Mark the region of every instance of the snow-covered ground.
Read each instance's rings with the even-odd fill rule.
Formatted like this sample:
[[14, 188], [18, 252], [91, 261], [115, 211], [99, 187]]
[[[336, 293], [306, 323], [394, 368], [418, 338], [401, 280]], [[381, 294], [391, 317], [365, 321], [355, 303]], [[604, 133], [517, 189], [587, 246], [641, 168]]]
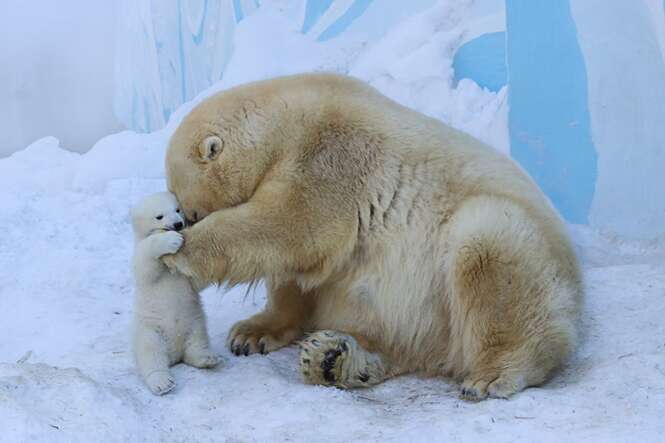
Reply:
[[[510, 400], [490, 400], [473, 405], [457, 399], [458, 387], [445, 380], [403, 376], [368, 390], [348, 391], [303, 385], [299, 378], [294, 346], [266, 356], [232, 357], [223, 344], [231, 324], [261, 309], [265, 299], [261, 287], [247, 296], [243, 287], [227, 293], [213, 288], [203, 294], [213, 349], [225, 358], [219, 369], [204, 371], [180, 365], [173, 369], [179, 386], [165, 397], [152, 397], [135, 373], [128, 344], [133, 287], [129, 264], [133, 246], [128, 210], [144, 194], [164, 189], [163, 157], [168, 138], [182, 117], [201, 97], [175, 111], [165, 129], [150, 134], [120, 133], [102, 139], [84, 156], [61, 149], [56, 138], [44, 138], [0, 163], [0, 442], [47, 441], [222, 441], [237, 442], [266, 441], [474, 441], [483, 437], [494, 441], [663, 441], [665, 426], [665, 245], [638, 245], [605, 236], [578, 225], [570, 228], [582, 258], [588, 289], [582, 348], [568, 366], [546, 386], [526, 390]], [[447, 10], [444, 3], [395, 28], [373, 47], [357, 52], [333, 48], [323, 53], [286, 25], [271, 38], [268, 46], [251, 45], [251, 30], [270, 18], [257, 12], [238, 26], [236, 47], [255, 48], [254, 58], [241, 50], [229, 61], [227, 77], [205, 94], [245, 81], [288, 72], [327, 68], [358, 75], [400, 101], [461, 128], [505, 151], [505, 91], [493, 95], [470, 82], [453, 85], [449, 62], [460, 31], [456, 10]], [[282, 43], [298, 50], [290, 63], [254, 69], [257, 60], [269, 59]], [[435, 58], [436, 72], [418, 69]]]
[[133, 288], [129, 265], [133, 237], [126, 212], [137, 197], [164, 187], [163, 179], [150, 177], [152, 167], [160, 175], [163, 145], [154, 141], [160, 137], [124, 133], [110, 138], [83, 157], [60, 149], [54, 139], [46, 139], [0, 162], [0, 232], [0, 430], [0, 441], [333, 441], [471, 441], [482, 436], [496, 441], [556, 441], [567, 440], [626, 441], [639, 435], [640, 441], [662, 441], [665, 422], [665, 250], [623, 243], [577, 226], [570, 226], [583, 259], [588, 291], [588, 303], [584, 318], [585, 341], [577, 356], [564, 371], [544, 387], [527, 390], [508, 401], [490, 400], [473, 405], [457, 399], [457, 386], [446, 381], [405, 376], [368, 390], [348, 391], [303, 385], [297, 371], [297, 350], [293, 347], [265, 356], [235, 357], [224, 347], [224, 339], [232, 323], [260, 309], [265, 299], [262, 289], [246, 295], [243, 287], [227, 293], [213, 288], [203, 293], [214, 350], [225, 358], [221, 367], [207, 372], [180, 365], [175, 368], [178, 388], [164, 397], [152, 397], [134, 372], [128, 337]]

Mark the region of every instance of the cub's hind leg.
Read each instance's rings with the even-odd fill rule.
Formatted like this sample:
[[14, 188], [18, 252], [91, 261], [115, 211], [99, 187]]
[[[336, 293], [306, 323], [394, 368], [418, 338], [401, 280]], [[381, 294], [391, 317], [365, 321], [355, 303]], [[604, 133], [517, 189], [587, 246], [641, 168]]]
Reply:
[[170, 364], [167, 347], [163, 337], [155, 330], [141, 326], [135, 330], [134, 337], [134, 351], [136, 363], [141, 377], [153, 394], [158, 395], [162, 395], [172, 390], [175, 386], [175, 380], [169, 369]]
[[205, 317], [202, 311], [199, 317], [193, 325], [189, 336], [186, 342], [183, 357], [183, 361], [187, 364], [194, 367], [205, 369], [212, 368], [218, 365], [220, 360], [209, 348], [209, 339], [207, 330]]

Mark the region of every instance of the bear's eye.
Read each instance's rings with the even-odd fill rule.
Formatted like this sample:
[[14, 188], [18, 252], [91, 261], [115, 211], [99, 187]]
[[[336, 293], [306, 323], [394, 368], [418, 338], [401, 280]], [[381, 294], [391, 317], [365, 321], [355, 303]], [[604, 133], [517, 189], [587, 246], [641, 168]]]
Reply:
[[175, 212], [180, 213], [180, 209], [179, 208], [175, 210], [177, 211]]
[[159, 220], [163, 219], [163, 215], [159, 215], [155, 217], [158, 221]]

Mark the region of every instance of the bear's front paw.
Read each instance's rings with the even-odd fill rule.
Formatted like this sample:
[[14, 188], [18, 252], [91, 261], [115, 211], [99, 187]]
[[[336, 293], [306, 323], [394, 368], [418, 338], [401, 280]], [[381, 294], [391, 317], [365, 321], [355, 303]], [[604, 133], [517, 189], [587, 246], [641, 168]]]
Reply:
[[158, 234], [157, 243], [157, 251], [159, 255], [175, 254], [179, 250], [183, 244], [184, 240], [183, 236], [179, 233], [174, 231], [170, 231]]
[[263, 314], [259, 314], [249, 319], [237, 322], [232, 328], [227, 339], [227, 343], [231, 352], [237, 356], [243, 355], [247, 356], [255, 353], [266, 354], [286, 346], [301, 335], [301, 330], [294, 327], [284, 326], [271, 317], [267, 317]]
[[163, 395], [171, 391], [176, 385], [175, 380], [169, 371], [155, 371], [148, 375], [145, 380], [146, 384], [152, 393], [156, 395]]

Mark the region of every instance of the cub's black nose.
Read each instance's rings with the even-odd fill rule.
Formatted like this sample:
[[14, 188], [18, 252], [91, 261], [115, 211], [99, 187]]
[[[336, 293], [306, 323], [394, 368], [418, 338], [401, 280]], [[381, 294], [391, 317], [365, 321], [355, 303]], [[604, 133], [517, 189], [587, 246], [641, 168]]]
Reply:
[[176, 222], [174, 225], [174, 229], [177, 231], [181, 230], [184, 226], [185, 225], [181, 222]]

